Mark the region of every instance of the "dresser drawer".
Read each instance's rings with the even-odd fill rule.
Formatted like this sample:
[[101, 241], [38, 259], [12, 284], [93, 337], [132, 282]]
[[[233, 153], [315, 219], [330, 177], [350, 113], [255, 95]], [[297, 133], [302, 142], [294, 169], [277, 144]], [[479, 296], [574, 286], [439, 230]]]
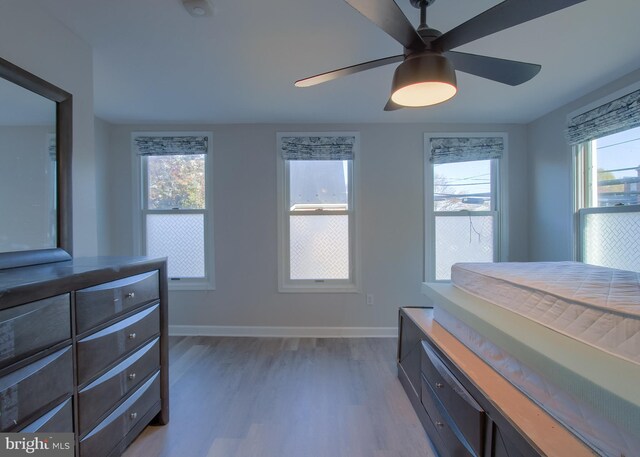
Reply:
[[160, 402], [160, 389], [159, 374], [157, 373], [146, 382], [121, 405], [80, 441], [80, 456], [85, 457], [101, 457], [109, 455], [113, 448], [117, 446], [122, 439], [155, 404]]
[[2, 432], [21, 429], [26, 424], [34, 420], [34, 416], [42, 414], [63, 398], [71, 395], [73, 390], [73, 379], [72, 352], [71, 347], [67, 347], [5, 376], [0, 379], [0, 402], [2, 414], [0, 416], [0, 428]]
[[479, 457], [483, 455], [472, 451], [462, 434], [437, 397], [431, 388], [427, 383], [425, 378], [422, 375], [421, 394], [421, 400], [424, 407], [437, 432], [446, 451], [445, 455], [453, 457]]
[[[440, 403], [452, 420], [476, 455], [482, 455], [483, 444], [485, 433], [486, 414], [482, 408], [448, 369], [426, 341], [422, 341], [421, 368], [424, 383], [426, 383], [435, 397]], [[423, 396], [425, 391], [423, 386]]]
[[153, 271], [77, 291], [75, 295], [76, 301], [76, 326], [78, 334], [85, 332], [99, 324], [107, 321], [113, 317], [143, 304], [159, 298], [159, 275], [157, 271]]
[[73, 433], [73, 416], [72, 401], [70, 397], [19, 432], [23, 433]]
[[79, 431], [81, 435], [88, 431], [110, 409], [123, 397], [135, 388], [151, 374], [160, 368], [159, 338], [157, 338], [140, 349], [79, 392], [78, 400], [79, 418]]
[[77, 345], [78, 381], [80, 385], [86, 382], [126, 354], [135, 349], [155, 335], [159, 334], [159, 306], [155, 305], [89, 336], [78, 341]]
[[70, 294], [65, 294], [6, 309], [0, 311], [0, 368], [7, 366], [21, 358], [35, 353], [71, 337], [70, 312]]

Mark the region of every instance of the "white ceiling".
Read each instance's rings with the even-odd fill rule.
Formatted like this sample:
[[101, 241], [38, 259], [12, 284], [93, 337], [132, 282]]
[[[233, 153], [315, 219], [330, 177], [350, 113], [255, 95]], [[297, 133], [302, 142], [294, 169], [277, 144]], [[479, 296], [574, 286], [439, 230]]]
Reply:
[[[462, 51], [542, 64], [542, 71], [533, 80], [518, 87], [511, 87], [458, 72], [459, 94], [450, 102], [430, 108], [384, 112], [395, 65], [375, 69], [309, 88], [294, 88], [294, 80], [348, 65], [402, 53], [402, 47], [342, 0], [212, 0], [216, 15], [194, 19], [182, 7], [180, 0], [33, 0], [94, 47], [95, 108], [97, 116], [116, 123], [244, 123], [441, 122], [503, 122], [526, 123], [594, 89], [640, 67], [640, 0], [591, 0], [458, 48]], [[499, 0], [438, 0], [429, 9], [428, 24], [444, 32], [496, 4]], [[405, 0], [397, 0], [405, 13], [416, 25], [419, 13]]]

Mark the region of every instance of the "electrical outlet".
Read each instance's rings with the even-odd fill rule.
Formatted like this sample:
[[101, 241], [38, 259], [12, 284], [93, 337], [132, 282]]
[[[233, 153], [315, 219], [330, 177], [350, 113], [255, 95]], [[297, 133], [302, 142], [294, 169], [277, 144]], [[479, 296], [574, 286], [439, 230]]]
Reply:
[[367, 294], [366, 297], [366, 304], [369, 305], [373, 305], [374, 303], [374, 298], [373, 294]]

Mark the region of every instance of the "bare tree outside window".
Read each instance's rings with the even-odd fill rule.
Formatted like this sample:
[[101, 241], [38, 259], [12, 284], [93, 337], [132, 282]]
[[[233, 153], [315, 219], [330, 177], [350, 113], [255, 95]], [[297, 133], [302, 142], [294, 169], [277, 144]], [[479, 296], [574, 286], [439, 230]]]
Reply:
[[165, 155], [149, 157], [147, 165], [148, 179], [148, 209], [205, 209], [205, 155]]
[[438, 212], [459, 211], [491, 211], [491, 188], [490, 161], [463, 162], [434, 165], [434, 211]]

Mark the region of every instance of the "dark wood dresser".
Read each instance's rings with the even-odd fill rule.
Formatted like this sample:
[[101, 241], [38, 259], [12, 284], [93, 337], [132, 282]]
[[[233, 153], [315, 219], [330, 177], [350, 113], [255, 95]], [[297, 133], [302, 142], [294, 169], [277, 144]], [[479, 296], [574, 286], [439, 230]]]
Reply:
[[80, 457], [118, 456], [150, 422], [165, 424], [169, 421], [166, 260], [140, 257], [95, 257], [41, 265], [0, 270], [0, 431], [5, 432], [74, 432], [76, 439], [76, 455]]
[[433, 310], [428, 308], [401, 308], [399, 312], [398, 365], [398, 376], [421, 422], [439, 455], [443, 457], [476, 457], [593, 456], [594, 452], [573, 434], [517, 389], [453, 336], [433, 320]]

